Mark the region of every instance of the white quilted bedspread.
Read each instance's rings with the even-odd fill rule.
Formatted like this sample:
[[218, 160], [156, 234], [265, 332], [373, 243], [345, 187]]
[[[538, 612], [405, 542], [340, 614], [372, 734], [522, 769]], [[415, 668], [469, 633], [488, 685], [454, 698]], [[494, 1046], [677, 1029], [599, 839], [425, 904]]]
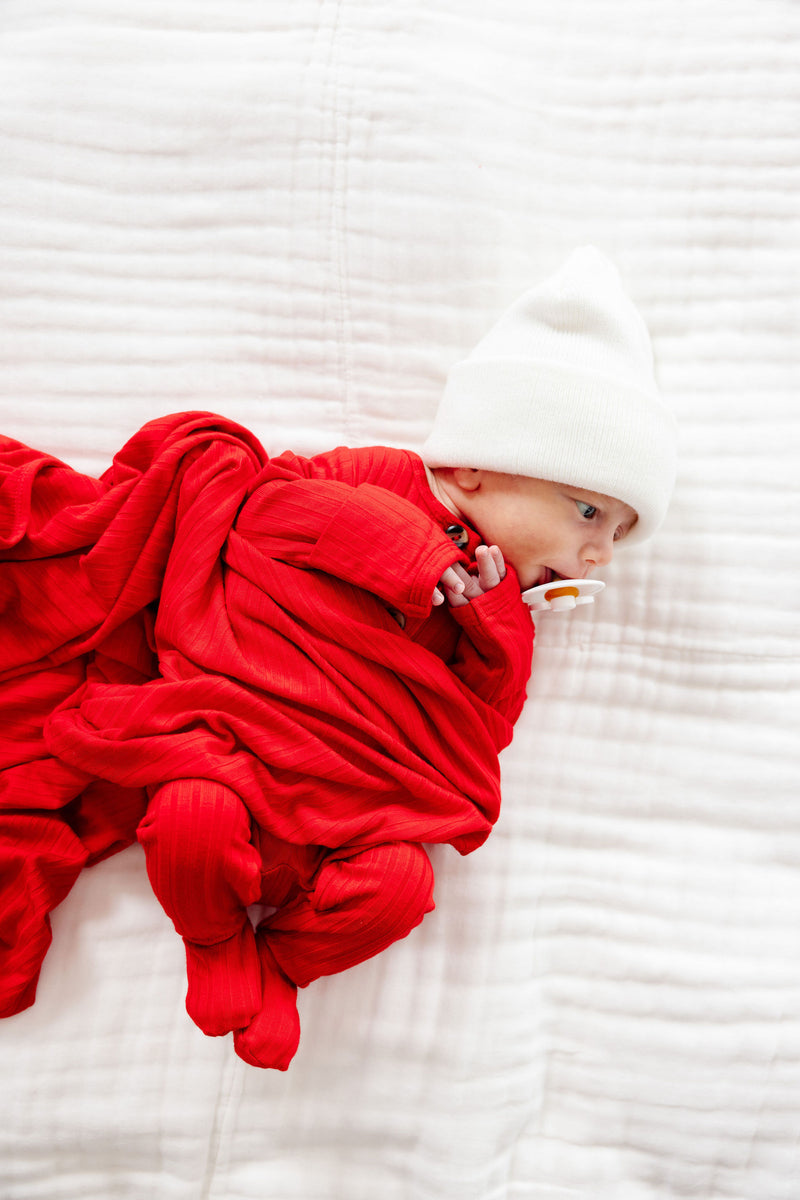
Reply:
[[504, 764], [504, 813], [488, 845], [470, 858], [435, 850], [437, 910], [404, 942], [348, 974], [313, 985], [301, 995], [302, 1048], [287, 1075], [259, 1072], [235, 1058], [230, 1039], [206, 1040], [185, 1016], [182, 946], [150, 892], [138, 847], [87, 872], [54, 916], [54, 938], [34, 1008], [0, 1024], [0, 1197], [4, 1200], [793, 1200], [800, 1196], [800, 538], [800, 308], [800, 6], [790, 0], [397, 0], [72, 0], [4, 0], [0, 5], [0, 402], [3, 430], [93, 472], [150, 416], [202, 406], [250, 425], [270, 449], [312, 452], [341, 443], [420, 444], [448, 369], [524, 287], [552, 271], [575, 245], [592, 241], [616, 259], [652, 330], [661, 383], [681, 418], [681, 471], [664, 530], [648, 546], [621, 551], [595, 608], [541, 617], [530, 700]]

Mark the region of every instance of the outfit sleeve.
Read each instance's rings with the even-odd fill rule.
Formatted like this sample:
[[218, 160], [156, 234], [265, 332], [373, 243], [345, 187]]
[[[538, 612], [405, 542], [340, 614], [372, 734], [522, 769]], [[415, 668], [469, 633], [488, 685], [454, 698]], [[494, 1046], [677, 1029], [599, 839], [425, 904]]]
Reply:
[[435, 521], [412, 502], [383, 487], [369, 482], [351, 483], [341, 479], [299, 477], [282, 468], [277, 459], [271, 469], [272, 477], [263, 481], [251, 497], [237, 522], [237, 531], [267, 556], [301, 568], [318, 570], [367, 590], [410, 617], [424, 617], [430, 612], [433, 590], [445, 569], [457, 561], [467, 561]]
[[533, 646], [535, 632], [529, 609], [522, 603], [517, 575], [509, 568], [505, 578], [499, 585], [463, 606], [451, 608], [450, 613], [462, 629], [450, 668], [469, 689], [513, 724], [519, 718], [526, 696], [526, 686], [531, 673]]

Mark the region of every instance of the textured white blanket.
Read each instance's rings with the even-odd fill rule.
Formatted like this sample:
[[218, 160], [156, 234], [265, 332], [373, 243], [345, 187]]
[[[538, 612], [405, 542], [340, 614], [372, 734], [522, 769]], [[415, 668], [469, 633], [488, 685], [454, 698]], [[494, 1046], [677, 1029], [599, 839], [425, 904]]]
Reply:
[[488, 845], [469, 859], [435, 851], [437, 911], [404, 943], [348, 974], [313, 985], [301, 996], [302, 1047], [288, 1075], [259, 1072], [236, 1059], [229, 1040], [206, 1040], [185, 1016], [182, 946], [149, 890], [138, 847], [86, 873], [59, 910], [35, 1008], [0, 1024], [0, 1197], [8, 1200], [674, 1200], [795, 1200], [800, 1193], [800, 542], [799, 538], [800, 8], [789, 0], [398, 0], [142, 0], [6, 0], [0, 7], [0, 397], [3, 430], [95, 472], [146, 418], [183, 408], [211, 408], [251, 426], [270, 450], [316, 451], [340, 443], [420, 444], [448, 369], [522, 289], [554, 268], [574, 245], [592, 241], [616, 259], [652, 330], [661, 382], [681, 418], [681, 473], [669, 520], [652, 544], [620, 552], [595, 607], [541, 617], [531, 699], [504, 762], [504, 813]]

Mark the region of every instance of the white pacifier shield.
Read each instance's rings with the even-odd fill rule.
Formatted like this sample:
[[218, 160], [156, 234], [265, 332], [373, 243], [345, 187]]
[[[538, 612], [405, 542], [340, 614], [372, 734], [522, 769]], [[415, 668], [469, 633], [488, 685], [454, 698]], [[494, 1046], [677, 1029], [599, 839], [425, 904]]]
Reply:
[[534, 611], [564, 611], [571, 610], [580, 605], [593, 603], [595, 596], [605, 589], [605, 584], [599, 580], [589, 579], [579, 580], [559, 579], [522, 591], [521, 599]]

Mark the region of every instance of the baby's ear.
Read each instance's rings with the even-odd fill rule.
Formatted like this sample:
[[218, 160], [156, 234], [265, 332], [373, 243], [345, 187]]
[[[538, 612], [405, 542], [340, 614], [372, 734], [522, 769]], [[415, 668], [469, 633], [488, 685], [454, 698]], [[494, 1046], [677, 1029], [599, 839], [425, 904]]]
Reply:
[[453, 478], [458, 487], [466, 492], [474, 492], [479, 490], [482, 482], [483, 472], [479, 469], [458, 467], [453, 469]]

